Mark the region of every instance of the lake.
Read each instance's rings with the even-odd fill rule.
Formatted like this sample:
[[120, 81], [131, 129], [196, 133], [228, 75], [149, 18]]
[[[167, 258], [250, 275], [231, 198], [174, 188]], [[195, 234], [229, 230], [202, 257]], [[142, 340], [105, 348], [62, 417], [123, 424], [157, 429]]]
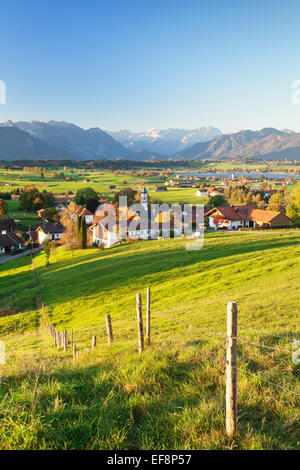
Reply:
[[230, 178], [231, 176], [232, 175], [240, 177], [241, 176], [247, 176], [251, 178], [258, 178], [261, 176], [265, 176], [263, 177], [272, 179], [279, 178], [287, 178], [292, 177], [296, 179], [300, 179], [300, 175], [291, 174], [269, 173], [176, 173], [176, 175], [183, 176], [193, 176], [206, 177], [210, 177], [214, 176], [218, 178], [224, 178], [222, 177]]

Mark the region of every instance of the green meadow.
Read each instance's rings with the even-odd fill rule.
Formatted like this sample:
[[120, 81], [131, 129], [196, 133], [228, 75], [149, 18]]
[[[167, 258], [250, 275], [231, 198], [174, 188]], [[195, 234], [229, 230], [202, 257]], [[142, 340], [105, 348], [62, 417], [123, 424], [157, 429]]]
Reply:
[[19, 200], [9, 200], [5, 202], [7, 202], [8, 206], [8, 216], [16, 221], [18, 231], [24, 232], [37, 225], [41, 220], [38, 215], [34, 212], [30, 212], [19, 210]]
[[[7, 362], [1, 366], [0, 408], [1, 422], [0, 449], [300, 449], [300, 369], [291, 362], [292, 342], [299, 338], [299, 231], [257, 233], [220, 233], [206, 234], [202, 250], [186, 251], [184, 239], [147, 241], [121, 245], [108, 250], [89, 249], [76, 251], [73, 256], [61, 248], [50, 258], [50, 266], [46, 267], [44, 253], [34, 255], [39, 284], [35, 280], [29, 256], [0, 267], [0, 338], [6, 342]], [[238, 435], [229, 439], [225, 432], [225, 358], [226, 306], [229, 301], [237, 301], [239, 320], [238, 336], [272, 349], [238, 341]], [[144, 306], [146, 286], [151, 286], [152, 310], [151, 345], [146, 347], [142, 355], [137, 353], [137, 326], [135, 308], [135, 293], [141, 292]], [[51, 339], [42, 326], [43, 316], [59, 330], [73, 331], [80, 354], [75, 364], [70, 349], [66, 352], [54, 348]], [[112, 318], [114, 345], [108, 346], [105, 331], [105, 316], [108, 312]], [[91, 351], [91, 335], [97, 335], [97, 347]], [[44, 313], [36, 305], [41, 297], [46, 306]], [[175, 320], [184, 320], [190, 327]], [[196, 326], [211, 331], [198, 330]]]
[[[117, 190], [108, 187], [115, 184], [118, 188], [141, 184], [145, 181], [150, 184], [158, 184], [162, 183], [162, 179], [158, 177], [147, 178], [146, 180], [138, 176], [127, 173], [120, 173], [116, 175], [110, 171], [102, 170], [104, 171], [97, 170], [93, 171], [79, 170], [68, 168], [67, 170], [59, 169], [57, 173], [63, 172], [65, 177], [73, 178], [73, 181], [67, 181], [62, 178], [55, 178], [51, 177], [51, 172], [44, 172], [44, 178], [41, 178], [37, 172], [30, 171], [4, 170], [0, 169], [0, 185], [7, 184], [11, 186], [3, 187], [2, 191], [12, 191], [16, 188], [32, 184], [37, 187], [40, 191], [45, 190], [58, 194], [69, 191], [74, 193], [78, 190], [86, 187], [90, 185], [95, 191], [107, 197], [112, 197]], [[85, 179], [90, 179], [91, 183], [84, 182]], [[127, 185], [123, 185], [124, 181], [126, 181]]]

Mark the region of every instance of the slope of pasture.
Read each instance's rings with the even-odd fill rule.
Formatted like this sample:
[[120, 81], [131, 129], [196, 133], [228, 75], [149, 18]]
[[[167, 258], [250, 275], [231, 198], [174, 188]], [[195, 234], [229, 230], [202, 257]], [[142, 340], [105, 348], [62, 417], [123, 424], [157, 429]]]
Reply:
[[[225, 338], [208, 334], [161, 316], [156, 311], [220, 333], [226, 332], [226, 302], [238, 301], [239, 317], [239, 336], [258, 343], [289, 350], [299, 330], [299, 234], [267, 233], [207, 234], [203, 250], [186, 252], [184, 240], [149, 241], [122, 245], [106, 251], [89, 250], [75, 252], [74, 257], [60, 249], [46, 269], [43, 253], [35, 257], [49, 321], [59, 329], [73, 329], [78, 348], [82, 351], [75, 366], [70, 352], [58, 351], [52, 347], [51, 339], [42, 329], [20, 335], [11, 333], [4, 338], [3, 329], [9, 330], [10, 317], [0, 319], [0, 331], [7, 345], [7, 364], [3, 368], [3, 382], [0, 391], [0, 411], [3, 421], [0, 448], [71, 449], [223, 449], [230, 448], [253, 449], [300, 449], [300, 421], [299, 409], [300, 385], [299, 369], [291, 363], [291, 355], [239, 342], [238, 402], [239, 410], [239, 434], [233, 439], [227, 438], [224, 429], [224, 367], [220, 361], [225, 361]], [[144, 292], [149, 284], [152, 290], [152, 343], [141, 357], [136, 352], [135, 292]], [[0, 271], [3, 278], [13, 276], [15, 267], [14, 285], [18, 286], [29, 273], [23, 270], [17, 272], [19, 260], [12, 263], [8, 271], [2, 266]], [[115, 343], [111, 348], [106, 343], [103, 318], [107, 312], [112, 315]], [[95, 333], [98, 342], [95, 351], [86, 352]], [[269, 380], [291, 391], [275, 388], [263, 380]]]
[[182, 313], [195, 319], [202, 316], [207, 324], [214, 324], [215, 320], [223, 320], [227, 301], [238, 301], [240, 309], [240, 317], [260, 325], [268, 323], [268, 329], [277, 329], [296, 325], [298, 279], [296, 274], [299, 267], [299, 233], [274, 233], [258, 234], [206, 234], [204, 246], [201, 250], [186, 251], [184, 240], [147, 241], [120, 246], [106, 251], [89, 250], [76, 252], [74, 258], [61, 250], [50, 268], [46, 268], [43, 254], [35, 257], [38, 268], [44, 299], [54, 321], [67, 326], [85, 326], [97, 323], [107, 313], [116, 315], [134, 305], [135, 293], [142, 291], [149, 285], [152, 289], [152, 299], [154, 307], [173, 314]]

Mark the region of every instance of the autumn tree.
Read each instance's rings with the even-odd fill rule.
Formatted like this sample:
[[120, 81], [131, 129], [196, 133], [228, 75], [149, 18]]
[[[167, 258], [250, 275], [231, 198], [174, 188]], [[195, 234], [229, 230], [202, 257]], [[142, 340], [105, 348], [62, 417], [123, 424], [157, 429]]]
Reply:
[[54, 208], [50, 208], [52, 207], [45, 209], [45, 211], [43, 214], [43, 218], [50, 222], [59, 222], [60, 220], [60, 215], [58, 211]]
[[70, 218], [71, 213], [68, 209], [66, 212], [64, 212], [61, 218], [61, 223], [63, 224], [64, 228], [64, 234], [61, 240], [64, 246], [67, 251], [71, 251], [72, 257], [73, 255], [74, 250], [81, 248], [80, 247], [80, 239], [78, 238], [77, 229], [76, 223], [73, 221], [71, 217]]
[[300, 225], [300, 183], [299, 181], [295, 189], [291, 196], [291, 200], [287, 206], [286, 213], [288, 217], [290, 217], [294, 225]]

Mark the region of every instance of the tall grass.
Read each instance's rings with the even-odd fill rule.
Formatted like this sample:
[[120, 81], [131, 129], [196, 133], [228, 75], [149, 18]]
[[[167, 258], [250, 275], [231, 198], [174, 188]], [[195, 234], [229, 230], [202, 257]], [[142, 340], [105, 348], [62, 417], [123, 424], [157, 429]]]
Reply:
[[[21, 309], [15, 315], [0, 319], [1, 337], [7, 345], [7, 364], [2, 367], [2, 383], [0, 389], [2, 427], [0, 448], [21, 449], [300, 449], [299, 397], [264, 382], [269, 380], [300, 395], [300, 369], [292, 363], [289, 355], [240, 343], [238, 351], [238, 391], [239, 433], [233, 440], [226, 437], [224, 425], [225, 339], [187, 327], [153, 312], [152, 327], [152, 343], [141, 356], [137, 352], [137, 327], [134, 310], [135, 292], [142, 292], [144, 302], [146, 286], [151, 285], [153, 309], [208, 329], [225, 332], [227, 301], [237, 301], [239, 310], [239, 335], [252, 341], [289, 350], [299, 331], [299, 237], [293, 233], [267, 235], [241, 234], [208, 234], [203, 249], [198, 252], [186, 252], [183, 240], [152, 241], [120, 246], [106, 251], [88, 250], [76, 252], [74, 257], [60, 249], [47, 269], [44, 254], [39, 254], [35, 258], [49, 319], [60, 330], [73, 328], [80, 355], [75, 365], [69, 352], [54, 349], [50, 338], [42, 328], [36, 329], [26, 325], [26, 315]], [[32, 273], [24, 260], [16, 260], [8, 267], [0, 267], [0, 279], [14, 279], [14, 286], [23, 285]], [[115, 340], [113, 347], [106, 345], [104, 317], [107, 312], [111, 314]], [[9, 328], [17, 317], [23, 319], [23, 334], [13, 333]], [[97, 349], [91, 350], [91, 336], [97, 334]], [[4, 296], [8, 289], [1, 284], [0, 294]], [[134, 309], [120, 317], [130, 306]]]

